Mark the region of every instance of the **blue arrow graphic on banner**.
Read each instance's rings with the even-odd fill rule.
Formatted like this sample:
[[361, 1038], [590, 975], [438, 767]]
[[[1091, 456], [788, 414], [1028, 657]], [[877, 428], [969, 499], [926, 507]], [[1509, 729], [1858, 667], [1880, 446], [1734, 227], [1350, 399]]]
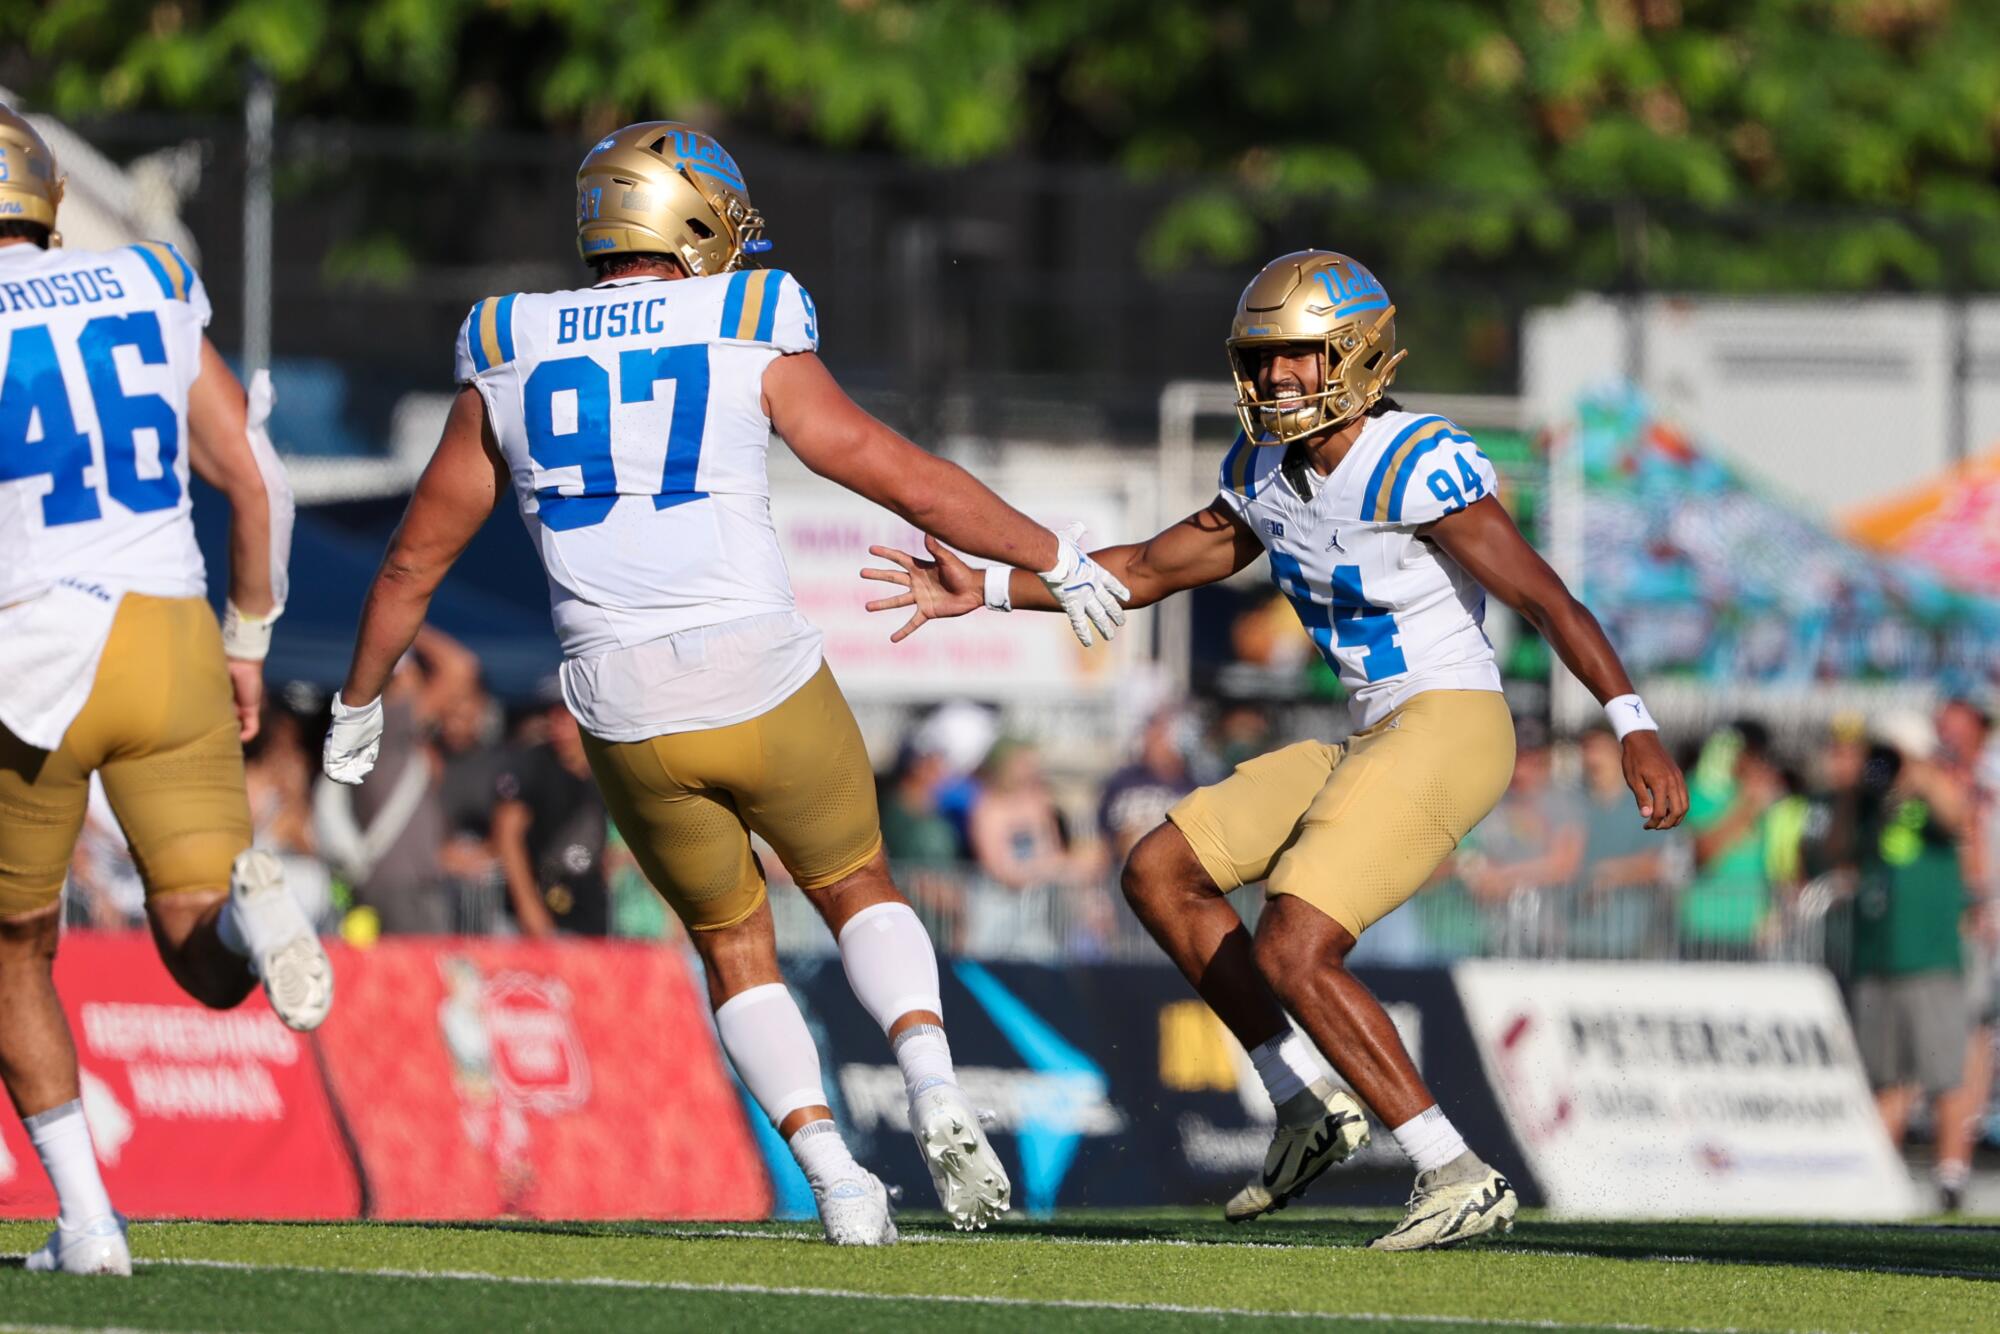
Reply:
[[1023, 1180], [1020, 1185], [1028, 1213], [1041, 1216], [1053, 1211], [1061, 1185], [1078, 1148], [1081, 1105], [1103, 1101], [1108, 1087], [1100, 1067], [1026, 1006], [980, 964], [958, 960], [951, 967], [1025, 1063], [1039, 1073], [1068, 1077], [1023, 1108], [1022, 1123], [1014, 1129], [1021, 1154]]

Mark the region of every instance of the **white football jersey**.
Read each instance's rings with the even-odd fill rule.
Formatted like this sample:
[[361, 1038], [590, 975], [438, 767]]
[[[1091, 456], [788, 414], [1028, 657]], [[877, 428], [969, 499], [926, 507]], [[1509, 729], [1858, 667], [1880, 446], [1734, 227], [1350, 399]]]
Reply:
[[1483, 631], [1485, 592], [1456, 562], [1417, 532], [1421, 527], [1496, 491], [1494, 467], [1467, 434], [1442, 417], [1391, 411], [1368, 420], [1349, 453], [1324, 479], [1300, 458], [1286, 468], [1287, 447], [1252, 444], [1239, 434], [1221, 467], [1221, 498], [1255, 533], [1268, 551], [1272, 581], [1287, 596], [1320, 650], [1352, 695], [1357, 727], [1372, 726], [1413, 695], [1428, 689], [1502, 689], [1491, 643]]
[[200, 369], [202, 334], [212, 312], [204, 287], [188, 263], [170, 243], [150, 242], [109, 251], [44, 250], [29, 244], [0, 246], [0, 607], [37, 596], [59, 582], [85, 583], [110, 594], [133, 592], [166, 597], [201, 596], [205, 591], [205, 571], [190, 518], [187, 395]]
[[688, 629], [794, 609], [793, 597], [770, 512], [767, 457], [771, 425], [762, 408], [761, 376], [777, 355], [817, 348], [816, 313], [802, 286], [782, 270], [759, 270], [683, 279], [622, 278], [581, 290], [492, 297], [475, 305], [458, 336], [457, 378], [478, 388], [511, 473], [520, 512], [547, 571], [555, 626], [565, 655], [574, 659], [646, 644]]

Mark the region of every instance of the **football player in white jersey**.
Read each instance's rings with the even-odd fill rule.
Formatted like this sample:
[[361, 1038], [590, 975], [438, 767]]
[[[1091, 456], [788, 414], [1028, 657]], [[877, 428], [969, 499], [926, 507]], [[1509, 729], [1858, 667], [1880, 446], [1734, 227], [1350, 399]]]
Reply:
[[[105, 1193], [81, 1103], [76, 1053], [53, 982], [62, 888], [96, 773], [128, 840], [146, 892], [146, 912], [163, 960], [178, 984], [201, 1003], [224, 1009], [240, 1002], [261, 978], [274, 1010], [291, 1027], [310, 1030], [325, 1018], [333, 994], [329, 963], [270, 853], [252, 850], [242, 746], [257, 730], [263, 659], [285, 596], [291, 494], [263, 429], [269, 389], [253, 404], [203, 333], [210, 307], [200, 279], [172, 245], [153, 241], [102, 253], [61, 250], [54, 226], [64, 183], [46, 143], [26, 120], [0, 106], [0, 1072], [56, 1191], [60, 1217], [48, 1244], [27, 1259], [29, 1270], [130, 1274], [124, 1226]], [[191, 470], [220, 490], [232, 507], [228, 608], [221, 628], [211, 612], [187, 494]]]
[[[1096, 552], [1093, 558], [1130, 586], [1132, 607], [1228, 577], [1268, 552], [1272, 576], [1350, 692], [1357, 730], [1339, 745], [1309, 740], [1244, 763], [1224, 781], [1193, 793], [1133, 849], [1122, 881], [1133, 910], [1253, 1057], [1280, 1115], [1264, 1172], [1225, 1207], [1238, 1222], [1282, 1206], [1320, 1173], [1366, 1143], [1366, 1120], [1350, 1097], [1331, 1088], [1286, 1016], [1289, 1012], [1412, 1158], [1419, 1174], [1405, 1221], [1372, 1244], [1387, 1251], [1449, 1245], [1509, 1226], [1518, 1202], [1509, 1183], [1468, 1150], [1424, 1084], [1380, 1004], [1344, 965], [1361, 932], [1412, 896], [1505, 791], [1513, 764], [1514, 734], [1482, 616], [1489, 591], [1527, 618], [1603, 705], [1622, 742], [1625, 774], [1647, 828], [1672, 828], [1687, 811], [1685, 783], [1600, 626], [1521, 536], [1497, 499], [1494, 469], [1469, 436], [1445, 418], [1407, 413], [1383, 396], [1400, 361], [1388, 294], [1366, 267], [1339, 253], [1303, 250], [1272, 261], [1244, 290], [1227, 343], [1243, 430], [1222, 461], [1219, 497], [1206, 508], [1145, 542]], [[870, 604], [871, 609], [914, 609], [899, 638], [931, 619], [989, 607], [1051, 607], [1037, 586], [996, 569], [980, 574], [946, 551], [929, 561], [877, 547], [900, 568], [863, 573], [909, 590]], [[1261, 880], [1270, 895], [1253, 940], [1222, 894]]]
[[720, 1038], [733, 1064], [806, 1171], [830, 1241], [876, 1245], [896, 1238], [882, 1184], [854, 1161], [832, 1122], [815, 1047], [779, 972], [763, 873], [750, 847], [752, 831], [768, 841], [836, 936], [852, 989], [889, 1037], [908, 1085], [911, 1125], [947, 1213], [958, 1228], [983, 1227], [1008, 1207], [1010, 1184], [956, 1081], [942, 1023], [937, 963], [926, 932], [887, 874], [870, 767], [856, 723], [822, 657], [820, 633], [796, 611], [771, 515], [765, 457], [774, 430], [810, 468], [968, 550], [1040, 574], [1086, 644], [1122, 624], [1121, 586], [1077, 548], [1015, 511], [968, 474], [906, 441], [849, 401], [817, 357], [817, 310], [790, 274], [749, 266], [769, 246], [736, 162], [710, 137], [682, 124], [652, 121], [620, 129], [591, 148], [577, 174], [577, 245], [596, 282], [579, 290], [502, 296], [477, 303], [458, 337], [459, 392], [445, 430], [372, 589], [326, 748], [326, 771], [338, 781], [359, 782], [380, 739], [380, 692], [448, 567], [509, 488], [543, 560], [564, 660], [560, 680], [610, 812], [647, 875], [688, 927], [705, 964]]

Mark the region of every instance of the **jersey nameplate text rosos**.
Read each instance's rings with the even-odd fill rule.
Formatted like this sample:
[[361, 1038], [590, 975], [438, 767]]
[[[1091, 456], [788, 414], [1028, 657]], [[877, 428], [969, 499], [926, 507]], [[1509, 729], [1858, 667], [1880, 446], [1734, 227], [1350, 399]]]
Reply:
[[206, 291], [190, 263], [168, 242], [148, 242], [109, 251], [44, 250], [30, 245], [0, 247], [0, 607], [37, 595], [65, 579], [164, 597], [201, 596], [205, 591], [205, 571], [190, 519], [187, 399], [201, 365], [202, 334], [211, 314]]

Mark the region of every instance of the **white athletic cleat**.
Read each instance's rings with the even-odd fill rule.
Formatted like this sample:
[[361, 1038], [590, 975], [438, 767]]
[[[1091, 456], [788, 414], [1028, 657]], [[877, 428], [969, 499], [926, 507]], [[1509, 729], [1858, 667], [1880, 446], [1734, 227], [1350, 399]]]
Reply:
[[814, 1187], [814, 1193], [827, 1241], [833, 1245], [868, 1246], [893, 1244], [898, 1238], [886, 1189], [877, 1177], [864, 1169], [857, 1169], [858, 1175], [843, 1177], [828, 1183], [824, 1188]]
[[284, 887], [282, 866], [275, 854], [252, 848], [238, 855], [233, 865], [230, 890], [240, 932], [251, 950], [250, 965], [261, 981], [272, 1010], [286, 1026], [302, 1033], [316, 1029], [327, 1017], [333, 1000], [333, 974], [329, 959], [308, 918]]
[[1241, 1222], [1283, 1208], [1331, 1166], [1344, 1162], [1369, 1142], [1368, 1124], [1360, 1104], [1348, 1094], [1334, 1091], [1328, 1081], [1318, 1080], [1280, 1109], [1280, 1120], [1267, 1154], [1261, 1177], [1250, 1182], [1225, 1204], [1225, 1216], [1229, 1222]]
[[25, 1267], [28, 1271], [131, 1276], [132, 1268], [124, 1218], [113, 1213], [77, 1229], [56, 1228], [44, 1245], [26, 1258]]
[[1519, 1200], [1507, 1179], [1468, 1153], [1463, 1167], [1457, 1162], [1418, 1177], [1403, 1221], [1394, 1229], [1369, 1243], [1371, 1250], [1402, 1251], [1450, 1247], [1490, 1234], [1510, 1231]]
[[980, 1119], [957, 1084], [941, 1081], [920, 1090], [912, 1096], [910, 1115], [912, 1129], [931, 1176], [941, 1205], [956, 1230], [984, 1229], [1011, 1208], [1011, 1182], [982, 1128]]

